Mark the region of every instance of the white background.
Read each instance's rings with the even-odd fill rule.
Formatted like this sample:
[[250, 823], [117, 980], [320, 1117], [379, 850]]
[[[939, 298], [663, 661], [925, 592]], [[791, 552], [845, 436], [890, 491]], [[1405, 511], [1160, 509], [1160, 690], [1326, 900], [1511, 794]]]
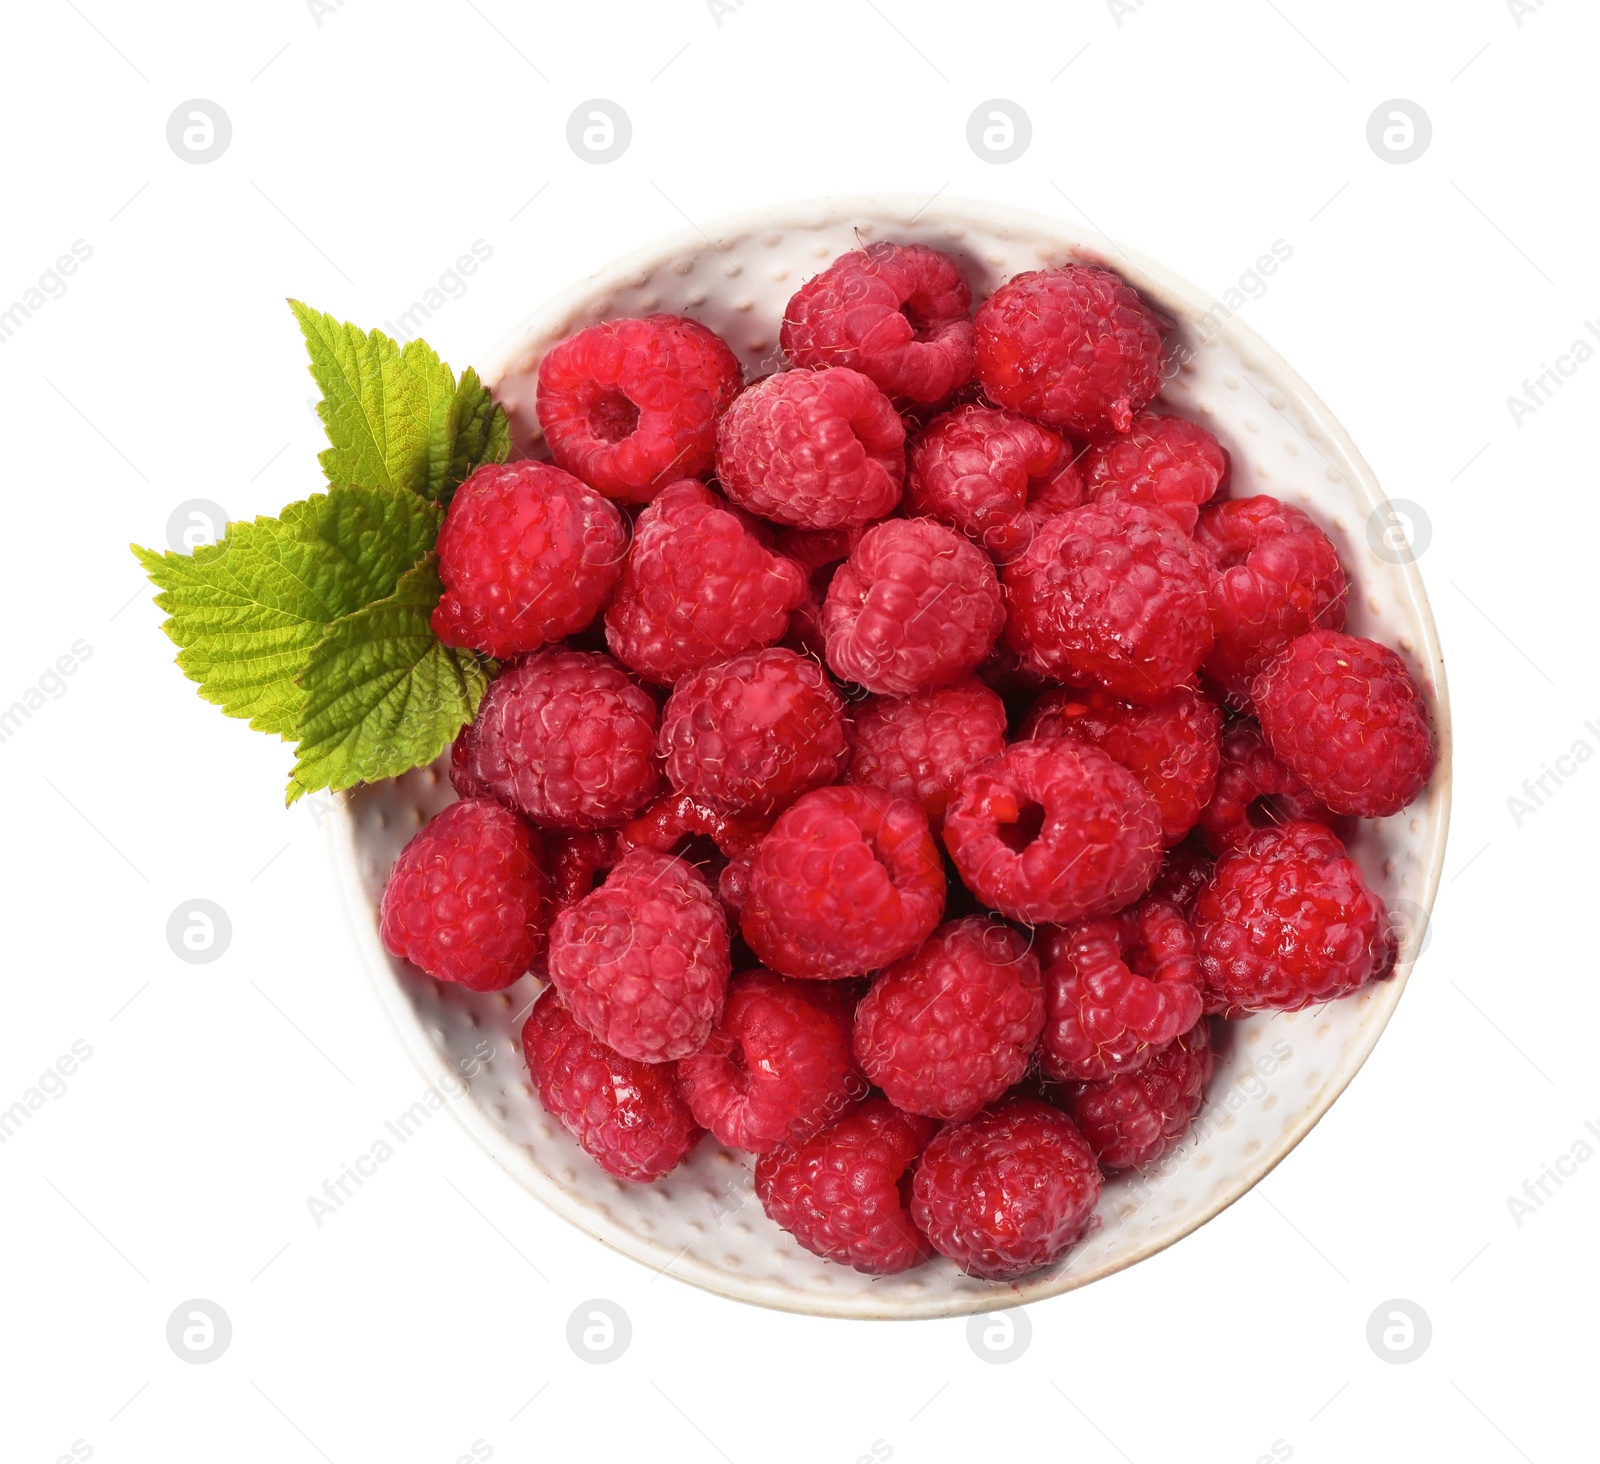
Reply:
[[[504, 0], [338, 0], [319, 25], [303, 0], [162, 4], [43, 0], [5, 14], [3, 307], [81, 238], [93, 257], [0, 348], [9, 554], [0, 705], [18, 697], [80, 639], [93, 653], [0, 750], [8, 822], [0, 1108], [80, 1040], [94, 1055], [0, 1149], [0, 1456], [121, 1460], [416, 1461], [643, 1456], [705, 1461], [960, 1460], [1024, 1455], [1085, 1461], [1369, 1460], [1590, 1458], [1600, 1162], [1584, 1162], [1517, 1224], [1507, 1201], [1600, 1123], [1592, 884], [1600, 764], [1586, 763], [1518, 826], [1506, 800], [1600, 721], [1594, 653], [1596, 361], [1518, 425], [1506, 402], [1596, 318], [1593, 71], [1600, 17], [1578, 0], [1497, 1], [1144, 0], [975, 5], [882, 0], [747, 0], [718, 24], [704, 0], [531, 6]], [[422, 1092], [353, 958], [313, 811], [281, 809], [288, 750], [205, 706], [176, 670], [126, 543], [161, 544], [174, 506], [201, 497], [248, 517], [313, 491], [320, 436], [288, 295], [364, 324], [393, 318], [480, 238], [494, 255], [425, 331], [447, 361], [470, 363], [543, 298], [649, 237], [769, 200], [876, 188], [987, 197], [1091, 223], [1219, 294], [1280, 238], [1294, 253], [1243, 315], [1319, 389], [1395, 496], [1423, 504], [1433, 533], [1421, 563], [1447, 654], [1456, 731], [1454, 830], [1430, 946], [1376, 1054], [1320, 1127], [1255, 1191], [1187, 1241], [1123, 1274], [1031, 1310], [1032, 1347], [1009, 1366], [979, 1361], [960, 1321], [891, 1325], [806, 1320], [721, 1302], [614, 1255], [541, 1209], [441, 1118], [318, 1229], [305, 1201]], [[588, 97], [612, 98], [632, 116], [632, 147], [605, 167], [582, 162], [565, 145], [566, 117]], [[166, 144], [167, 116], [187, 98], [214, 100], [232, 117], [232, 146], [205, 167], [182, 162]], [[182, 964], [164, 938], [169, 911], [198, 896], [227, 909], [233, 943], [214, 965]], [[591, 1296], [625, 1308], [633, 1345], [609, 1367], [580, 1362], [564, 1340], [568, 1314]], [[965, 143], [972, 108], [1000, 96], [1028, 110], [1034, 143], [1018, 162], [987, 165]], [[227, 1310], [234, 1340], [212, 1365], [181, 1362], [164, 1340], [168, 1314], [195, 1296]], [[1432, 1317], [1432, 1346], [1410, 1366], [1386, 1364], [1366, 1344], [1368, 1315], [1397, 1296]], [[1365, 137], [1373, 108], [1398, 96], [1430, 114], [1432, 147], [1407, 166], [1380, 161]]]

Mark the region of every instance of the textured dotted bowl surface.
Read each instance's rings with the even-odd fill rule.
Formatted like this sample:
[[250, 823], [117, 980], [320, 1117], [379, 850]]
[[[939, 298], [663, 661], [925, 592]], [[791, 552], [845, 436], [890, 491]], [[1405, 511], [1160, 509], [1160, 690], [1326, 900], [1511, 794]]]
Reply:
[[517, 1034], [539, 986], [530, 976], [505, 992], [481, 996], [435, 982], [384, 954], [377, 936], [377, 907], [387, 870], [407, 838], [453, 796], [440, 764], [351, 794], [330, 826], [344, 901], [363, 956], [396, 1029], [430, 1080], [458, 1078], [468, 1094], [450, 1105], [488, 1152], [534, 1196], [588, 1233], [648, 1266], [728, 1297], [787, 1310], [848, 1317], [911, 1318], [982, 1312], [1048, 1297], [1103, 1277], [1173, 1243], [1239, 1198], [1289, 1152], [1335, 1101], [1372, 1049], [1401, 995], [1424, 934], [1442, 863], [1448, 818], [1450, 735], [1442, 660], [1416, 566], [1374, 531], [1384, 496], [1348, 437], [1297, 375], [1220, 304], [1146, 259], [1054, 220], [982, 204], [888, 196], [825, 200], [766, 209], [654, 244], [614, 264], [534, 313], [480, 369], [510, 413], [518, 450], [538, 452], [534, 378], [540, 355], [563, 336], [602, 318], [666, 311], [695, 316], [725, 336], [753, 374], [774, 369], [781, 312], [793, 289], [837, 255], [870, 239], [920, 242], [956, 253], [980, 299], [1014, 273], [1077, 259], [1103, 262], [1123, 274], [1171, 319], [1168, 405], [1208, 423], [1233, 454], [1235, 496], [1267, 491], [1307, 509], [1333, 537], [1353, 578], [1349, 628], [1397, 647], [1409, 658], [1430, 698], [1441, 745], [1440, 766], [1425, 797], [1403, 815], [1363, 825], [1353, 849], [1373, 885], [1407, 919], [1398, 973], [1354, 998], [1294, 1015], [1261, 1015], [1231, 1025], [1202, 1117], [1184, 1145], [1153, 1172], [1107, 1183], [1093, 1233], [1058, 1265], [1015, 1286], [975, 1281], [939, 1264], [877, 1280], [810, 1256], [765, 1217], [751, 1190], [750, 1160], [704, 1139], [688, 1163], [654, 1186], [632, 1186], [606, 1176], [544, 1112], [531, 1092]]

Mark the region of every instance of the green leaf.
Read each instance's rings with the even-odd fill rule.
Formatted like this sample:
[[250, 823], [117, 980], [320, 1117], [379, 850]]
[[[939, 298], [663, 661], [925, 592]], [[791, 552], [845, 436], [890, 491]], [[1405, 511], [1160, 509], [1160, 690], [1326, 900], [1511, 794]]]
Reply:
[[335, 621], [314, 650], [300, 681], [306, 698], [298, 729], [300, 742], [286, 800], [291, 804], [306, 792], [324, 788], [336, 790], [395, 775], [430, 761], [447, 747], [464, 724], [472, 718], [487, 688], [495, 664], [476, 653], [443, 645], [433, 632], [428, 620], [442, 593], [436, 554], [430, 554], [403, 575], [393, 595]]
[[439, 507], [398, 489], [338, 487], [285, 508], [279, 517], [230, 524], [223, 539], [190, 555], [131, 547], [160, 593], [154, 601], [170, 617], [162, 628], [180, 648], [177, 664], [199, 687], [201, 696], [259, 730], [290, 738], [296, 730], [306, 697], [297, 681], [330, 623], [394, 592], [398, 581], [434, 544], [443, 514]]
[[447, 501], [457, 485], [482, 462], [503, 462], [511, 446], [506, 418], [470, 367], [459, 381], [426, 343], [416, 339], [402, 347], [380, 331], [365, 332], [296, 301], [289, 301], [308, 345], [311, 372], [323, 395], [317, 409], [331, 444], [318, 458], [330, 482], [407, 489], [426, 498]]

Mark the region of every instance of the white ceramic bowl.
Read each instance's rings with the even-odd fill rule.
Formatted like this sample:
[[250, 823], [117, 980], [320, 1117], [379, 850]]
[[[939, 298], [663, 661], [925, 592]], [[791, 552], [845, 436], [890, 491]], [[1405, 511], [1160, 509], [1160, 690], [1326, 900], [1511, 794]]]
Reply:
[[1231, 1025], [1202, 1116], [1184, 1145], [1147, 1175], [1124, 1175], [1107, 1182], [1093, 1232], [1057, 1265], [1016, 1285], [977, 1281], [937, 1262], [895, 1277], [873, 1278], [811, 1256], [766, 1218], [752, 1192], [750, 1159], [705, 1139], [686, 1164], [653, 1186], [633, 1186], [606, 1176], [538, 1105], [519, 1050], [519, 1027], [539, 987], [530, 976], [505, 992], [482, 996], [429, 979], [383, 952], [376, 930], [381, 886], [403, 843], [453, 796], [441, 764], [354, 792], [331, 823], [333, 855], [352, 928], [385, 1010], [426, 1076], [457, 1075], [468, 1092], [450, 1106], [485, 1149], [532, 1194], [594, 1237], [648, 1266], [727, 1297], [792, 1311], [855, 1318], [916, 1318], [982, 1312], [1053, 1296], [1110, 1274], [1172, 1244], [1244, 1194], [1291, 1150], [1335, 1101], [1372, 1049], [1401, 995], [1425, 930], [1443, 859], [1449, 804], [1450, 730], [1443, 665], [1421, 580], [1406, 556], [1374, 551], [1367, 529], [1384, 496], [1347, 435], [1296, 373], [1220, 304], [1151, 261], [1054, 219], [975, 202], [870, 196], [804, 202], [759, 210], [654, 243], [614, 263], [534, 312], [479, 369], [510, 413], [519, 450], [537, 451], [533, 377], [541, 354], [566, 335], [599, 319], [664, 311], [693, 315], [723, 335], [751, 369], [772, 370], [784, 304], [800, 283], [841, 253], [873, 239], [928, 243], [958, 256], [979, 300], [1014, 273], [1076, 259], [1107, 263], [1172, 319], [1169, 348], [1183, 364], [1170, 378], [1165, 403], [1208, 424], [1233, 454], [1235, 496], [1268, 491], [1308, 510], [1334, 538], [1353, 581], [1348, 628], [1398, 648], [1412, 663], [1429, 698], [1440, 744], [1440, 765], [1425, 796], [1400, 816], [1363, 824], [1352, 849], [1373, 886], [1411, 921], [1396, 974], [1349, 999], [1293, 1015], [1259, 1015]]

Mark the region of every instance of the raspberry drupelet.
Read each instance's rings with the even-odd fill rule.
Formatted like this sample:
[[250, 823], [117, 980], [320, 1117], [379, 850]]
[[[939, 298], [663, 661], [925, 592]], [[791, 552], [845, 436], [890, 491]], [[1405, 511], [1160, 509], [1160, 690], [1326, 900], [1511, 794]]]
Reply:
[[627, 547], [627, 528], [617, 507], [570, 474], [543, 462], [481, 466], [455, 492], [437, 542], [439, 573], [445, 590], [431, 617], [432, 629], [445, 644], [471, 648], [502, 659], [532, 651], [582, 630], [597, 616], [620, 576]]
[[707, 472], [714, 458], [718, 420], [742, 385], [742, 369], [730, 348], [715, 334], [694, 320], [664, 314], [643, 318], [616, 319], [585, 328], [548, 351], [539, 366], [536, 415], [555, 462], [607, 497], [631, 503], [648, 502], [663, 485]]

